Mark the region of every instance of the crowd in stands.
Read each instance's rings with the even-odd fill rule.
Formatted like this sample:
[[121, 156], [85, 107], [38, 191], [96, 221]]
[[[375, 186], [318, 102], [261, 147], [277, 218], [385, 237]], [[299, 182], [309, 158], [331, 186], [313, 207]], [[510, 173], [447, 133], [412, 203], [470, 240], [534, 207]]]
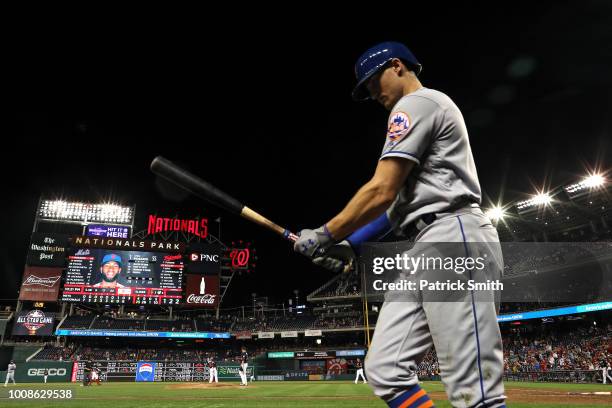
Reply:
[[336, 279], [331, 281], [315, 293], [316, 298], [354, 296], [359, 296], [361, 292], [360, 289], [359, 278], [355, 270], [341, 275]]
[[144, 330], [151, 331], [182, 332], [190, 332], [195, 331], [194, 323], [192, 319], [168, 320], [160, 320], [148, 319], [144, 321]]
[[358, 311], [353, 311], [347, 312], [333, 314], [329, 313], [318, 315], [312, 326], [318, 329], [333, 329], [350, 328], [363, 327], [364, 325], [362, 312]]
[[65, 347], [47, 346], [34, 356], [33, 360], [77, 361], [84, 361], [88, 360], [97, 361], [136, 361], [140, 360], [155, 361], [206, 361], [210, 358], [217, 359], [221, 358], [230, 359], [239, 354], [236, 350], [229, 349], [225, 350], [207, 350], [157, 347], [157, 348], [92, 347], [86, 346], [77, 346], [73, 343]]
[[199, 317], [194, 319], [196, 327], [198, 331], [223, 332], [230, 331], [233, 323], [234, 319], [230, 318], [222, 318], [218, 319], [209, 317]]
[[417, 369], [417, 374], [420, 379], [432, 378], [432, 377], [440, 375], [439, 362], [438, 364], [437, 355], [435, 349], [432, 347], [426, 354], [424, 358], [418, 366]]
[[199, 318], [194, 319], [188, 318], [179, 318], [171, 320], [167, 318], [153, 318], [142, 316], [125, 314], [127, 315], [120, 316], [113, 312], [111, 313], [96, 316], [92, 314], [83, 316], [77, 315], [70, 316], [66, 318], [61, 327], [63, 329], [85, 329], [122, 330], [147, 331], [190, 332], [197, 330], [200, 331], [209, 331], [216, 332], [229, 331], [233, 323], [233, 319], [217, 319], [213, 317]]
[[125, 330], [135, 330], [140, 331], [144, 330], [145, 320], [136, 320], [127, 318], [125, 319], [114, 319], [110, 317], [99, 317], [92, 323], [91, 329], [102, 329]]
[[311, 315], [304, 315], [302, 316], [275, 316], [271, 317], [263, 316], [256, 319], [238, 319], [233, 327], [233, 331], [241, 331], [245, 330], [266, 332], [267, 331], [282, 331], [305, 330], [313, 328], [315, 317]]
[[76, 346], [73, 344], [66, 347], [49, 346], [51, 345], [45, 346], [43, 350], [36, 354], [35, 360], [43, 360], [66, 361], [70, 361], [71, 357], [75, 350]]
[[505, 276], [550, 268], [556, 266], [562, 266], [595, 259], [597, 256], [612, 253], [612, 242], [576, 242], [574, 243], [505, 243], [503, 245]]
[[503, 336], [504, 346], [504, 368], [507, 373], [528, 372], [542, 372], [556, 370], [597, 370], [602, 361], [607, 361], [611, 363], [612, 351], [612, 325], [605, 328], [590, 327], [577, 329], [562, 334], [553, 332], [546, 334], [511, 334]]
[[86, 315], [78, 315], [68, 316], [64, 321], [61, 327], [64, 329], [88, 329], [90, 326], [95, 316], [95, 315], [91, 314]]

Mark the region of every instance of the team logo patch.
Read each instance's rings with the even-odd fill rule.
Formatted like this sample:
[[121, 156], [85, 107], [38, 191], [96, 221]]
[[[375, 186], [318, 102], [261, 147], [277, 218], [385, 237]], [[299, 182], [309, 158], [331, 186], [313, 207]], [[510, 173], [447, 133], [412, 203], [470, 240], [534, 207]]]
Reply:
[[390, 117], [388, 125], [387, 137], [392, 144], [399, 142], [409, 131], [411, 125], [409, 116], [405, 113], [400, 111], [401, 112], [396, 112]]

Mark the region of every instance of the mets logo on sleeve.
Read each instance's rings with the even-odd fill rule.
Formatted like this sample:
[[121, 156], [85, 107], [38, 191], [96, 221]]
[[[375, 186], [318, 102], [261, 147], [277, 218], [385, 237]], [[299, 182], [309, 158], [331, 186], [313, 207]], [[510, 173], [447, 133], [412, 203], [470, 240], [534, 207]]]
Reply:
[[390, 142], [394, 144], [398, 142], [407, 134], [409, 130], [411, 125], [409, 116], [403, 112], [399, 111], [392, 114], [389, 120], [388, 127], [387, 136]]

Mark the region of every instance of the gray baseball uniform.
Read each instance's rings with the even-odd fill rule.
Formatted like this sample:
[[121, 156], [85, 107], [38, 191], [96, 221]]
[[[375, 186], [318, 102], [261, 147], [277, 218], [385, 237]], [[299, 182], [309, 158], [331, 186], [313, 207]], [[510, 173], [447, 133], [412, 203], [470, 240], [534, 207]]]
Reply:
[[12, 363], [10, 363], [7, 368], [7, 372], [5, 381], [5, 385], [6, 387], [10, 379], [11, 381], [12, 379], [13, 384], [15, 384], [15, 381], [14, 376], [16, 368], [16, 364]]
[[[380, 159], [399, 157], [416, 162], [406, 183], [387, 213], [395, 232], [401, 235], [414, 221], [420, 231], [415, 242], [463, 242], [457, 247], [468, 251], [468, 242], [485, 243], [486, 250], [491, 254], [487, 270], [488, 278], [498, 280], [503, 269], [503, 264], [497, 231], [480, 209], [481, 191], [465, 125], [461, 112], [448, 96], [438, 91], [422, 88], [399, 100], [390, 114], [387, 139]], [[418, 365], [433, 344], [437, 353], [442, 378], [449, 400], [454, 407], [504, 407], [503, 366], [502, 345], [495, 302], [476, 302], [472, 294], [467, 294], [460, 302], [386, 302], [381, 309], [373, 339], [365, 365], [369, 383], [376, 394], [389, 402], [419, 382], [416, 373]], [[436, 219], [430, 224], [424, 223], [420, 217], [430, 213], [436, 213]]]

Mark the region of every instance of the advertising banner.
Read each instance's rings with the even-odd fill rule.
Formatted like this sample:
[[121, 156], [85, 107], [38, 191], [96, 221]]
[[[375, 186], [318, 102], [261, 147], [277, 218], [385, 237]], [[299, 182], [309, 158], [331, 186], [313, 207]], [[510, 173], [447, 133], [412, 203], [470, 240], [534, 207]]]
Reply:
[[55, 313], [46, 313], [41, 310], [25, 310], [18, 313], [14, 323], [12, 335], [33, 336], [51, 336], [53, 333], [53, 329], [55, 317]]
[[155, 376], [156, 362], [149, 362], [139, 361], [137, 364], [135, 382], [152, 382], [155, 380]]
[[196, 275], [188, 274], [185, 295], [185, 304], [189, 306], [208, 308], [216, 308], [218, 305], [220, 300], [219, 281], [219, 277], [210, 275]]
[[110, 238], [122, 238], [126, 239], [129, 238], [129, 227], [121, 226], [95, 225], [88, 225], [86, 235], [89, 236], [105, 237]]
[[66, 254], [66, 248], [69, 242], [69, 235], [62, 234], [34, 232], [31, 236], [31, 241], [27, 256], [27, 264], [31, 266], [59, 267], [64, 266]]
[[51, 302], [57, 301], [62, 273], [62, 268], [56, 268], [29, 266], [25, 266], [23, 278], [19, 296], [19, 300]]
[[236, 332], [233, 333], [237, 340], [238, 339], [251, 339], [253, 334], [251, 331], [245, 330], [244, 331], [240, 331]]
[[[48, 375], [47, 382], [69, 382], [72, 372], [72, 362], [46, 361], [39, 361], [35, 362], [16, 362], [17, 367], [15, 373], [15, 380], [17, 384], [22, 383], [44, 383], [44, 373], [45, 369], [48, 370]], [[0, 379], [3, 384], [6, 378], [4, 373]]]
[[220, 244], [216, 242], [199, 242], [195, 243], [190, 243], [188, 249], [188, 260], [186, 266], [187, 273], [218, 276], [220, 272], [222, 256], [222, 250]]

